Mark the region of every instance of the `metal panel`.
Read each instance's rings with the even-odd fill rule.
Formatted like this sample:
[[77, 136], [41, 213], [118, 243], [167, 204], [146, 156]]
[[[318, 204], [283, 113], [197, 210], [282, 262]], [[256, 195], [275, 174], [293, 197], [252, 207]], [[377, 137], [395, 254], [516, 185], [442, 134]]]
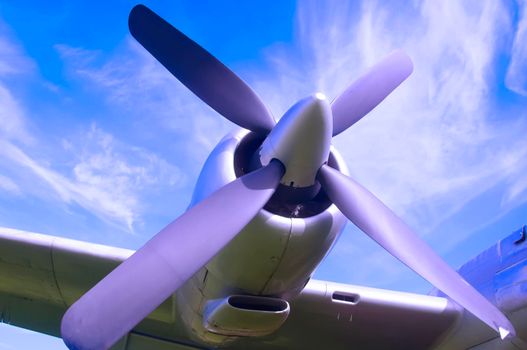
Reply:
[[160, 350], [190, 350], [203, 349], [203, 348], [181, 343], [177, 343], [157, 338], [142, 334], [134, 333], [130, 333], [111, 348], [110, 350], [153, 350], [151, 349]]
[[64, 306], [46, 302], [41, 299], [33, 299], [25, 297], [18, 297], [2, 293], [0, 295], [0, 322], [54, 336], [60, 337], [60, 323], [62, 316], [66, 309]]
[[0, 292], [3, 293], [17, 295], [31, 299], [39, 299], [51, 303], [63, 305], [63, 302], [53, 274], [52, 249], [53, 240], [51, 237], [27, 232], [10, 229], [0, 229]]

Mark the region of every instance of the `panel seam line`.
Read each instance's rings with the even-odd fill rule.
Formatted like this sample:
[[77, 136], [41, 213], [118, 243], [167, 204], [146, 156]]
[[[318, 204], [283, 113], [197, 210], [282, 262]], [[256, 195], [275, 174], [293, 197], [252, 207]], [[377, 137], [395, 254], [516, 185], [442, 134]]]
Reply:
[[65, 299], [60, 286], [56, 275], [56, 271], [54, 259], [54, 251], [56, 238], [54, 238], [51, 243], [50, 255], [52, 270], [53, 278], [60, 297], [65, 307], [67, 308], [68, 306]]

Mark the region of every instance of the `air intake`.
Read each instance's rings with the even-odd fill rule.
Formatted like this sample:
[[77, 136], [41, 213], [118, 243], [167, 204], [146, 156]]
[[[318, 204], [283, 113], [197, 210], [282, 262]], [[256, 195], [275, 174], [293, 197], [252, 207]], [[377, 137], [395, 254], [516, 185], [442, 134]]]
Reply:
[[223, 299], [213, 300], [208, 302], [205, 307], [203, 320], [205, 328], [211, 332], [224, 335], [237, 336], [261, 336], [270, 334], [277, 330], [286, 320], [290, 310], [288, 302], [279, 298], [243, 295], [234, 295]]

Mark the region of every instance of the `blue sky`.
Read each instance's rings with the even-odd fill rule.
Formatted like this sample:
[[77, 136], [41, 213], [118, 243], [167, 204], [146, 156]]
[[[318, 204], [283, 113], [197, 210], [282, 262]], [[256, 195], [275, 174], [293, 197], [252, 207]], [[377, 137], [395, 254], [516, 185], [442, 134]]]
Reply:
[[[365, 69], [397, 47], [404, 50], [414, 59], [414, 74], [370, 115], [334, 140], [354, 176], [407, 221], [455, 268], [527, 221], [527, 22], [525, 1], [414, 1], [410, 2], [358, 1], [248, 1], [208, 1], [146, 2], [146, 4], [214, 54], [253, 86], [278, 119], [293, 102], [319, 90], [333, 99]], [[135, 249], [185, 209], [201, 166], [213, 146], [233, 127], [184, 88], [129, 36], [126, 19], [134, 2], [4, 1], [0, 6], [0, 226], [26, 230]], [[314, 275], [319, 279], [425, 293], [430, 286], [371, 242], [350, 224], [336, 246]], [[64, 349], [61, 340], [2, 325], [0, 329], [0, 349], [56, 349]]]

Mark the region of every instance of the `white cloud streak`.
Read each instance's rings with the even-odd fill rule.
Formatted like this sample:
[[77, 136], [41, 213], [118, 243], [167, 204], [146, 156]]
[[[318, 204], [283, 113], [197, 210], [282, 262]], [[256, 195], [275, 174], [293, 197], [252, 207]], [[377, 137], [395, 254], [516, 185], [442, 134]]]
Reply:
[[9, 89], [4, 84], [0, 83], [0, 137], [8, 138], [13, 140], [17, 140], [26, 143], [32, 142], [32, 138], [29, 134], [26, 127], [26, 123], [22, 109], [18, 101], [13, 96]]
[[[38, 140], [29, 130], [27, 121], [29, 117], [23, 107], [23, 101], [18, 101], [2, 78], [21, 78], [31, 73], [32, 61], [4, 35], [0, 35], [0, 127], [0, 169], [6, 173], [0, 175], [0, 190], [19, 196], [35, 196], [48, 201], [59, 201], [70, 205], [75, 204], [111, 224], [132, 232], [136, 223], [141, 222], [141, 216], [145, 209], [142, 198], [145, 193], [153, 192], [163, 186], [180, 186], [184, 179], [182, 172], [160, 157], [142, 148], [125, 144], [93, 124], [87, 130], [66, 139], [62, 139], [62, 145], [50, 145], [50, 141], [57, 138], [46, 134], [46, 140]], [[40, 147], [45, 141], [47, 153]], [[59, 160], [63, 163], [66, 158], [66, 164], [56, 164]]]
[[527, 1], [523, 0], [517, 0], [517, 5], [519, 13], [519, 18], [511, 53], [511, 59], [508, 68], [505, 81], [508, 88], [513, 91], [523, 96], [527, 96], [527, 45], [525, 44], [527, 41]]
[[9, 193], [18, 195], [22, 192], [21, 191], [18, 185], [10, 178], [4, 175], [0, 175], [0, 189], [1, 189]]
[[155, 135], [157, 130], [163, 132], [168, 130], [178, 142], [178, 149], [183, 153], [193, 155], [189, 158], [202, 159], [207, 155], [219, 139], [232, 129], [232, 125], [215, 112], [180, 83], [140, 45], [130, 36], [126, 41], [124, 46], [120, 48], [110, 57], [102, 57], [99, 52], [60, 44], [55, 47], [66, 63], [73, 78], [82, 79], [86, 84], [104, 92], [109, 103], [120, 108], [129, 113], [131, 118], [139, 125], [148, 125], [149, 132]]
[[27, 57], [23, 50], [12, 38], [6, 25], [5, 25], [0, 18], [0, 47], [3, 49], [0, 53], [0, 77], [3, 77], [11, 75], [21, 75], [33, 72], [35, 69], [35, 64], [31, 59]]
[[[140, 198], [143, 191], [153, 191], [158, 184], [180, 185], [184, 177], [179, 170], [157, 156], [139, 148], [133, 147], [128, 149], [114, 140], [111, 136], [93, 125], [86, 135], [84, 141], [86, 145], [77, 148], [68, 142], [64, 143], [77, 158], [72, 164], [71, 173], [63, 174], [55, 170], [43, 161], [37, 161], [17, 146], [5, 140], [0, 140], [0, 157], [8, 161], [13, 165], [17, 165], [19, 172], [28, 171], [50, 188], [57, 199], [68, 204], [76, 204], [110, 223], [116, 223], [124, 225], [129, 231], [133, 232], [133, 225], [139, 220], [143, 209]], [[25, 191], [34, 195], [41, 192], [28, 184], [24, 184]], [[37, 182], [37, 187], [41, 186], [41, 182]], [[123, 153], [123, 149], [130, 154]]]

